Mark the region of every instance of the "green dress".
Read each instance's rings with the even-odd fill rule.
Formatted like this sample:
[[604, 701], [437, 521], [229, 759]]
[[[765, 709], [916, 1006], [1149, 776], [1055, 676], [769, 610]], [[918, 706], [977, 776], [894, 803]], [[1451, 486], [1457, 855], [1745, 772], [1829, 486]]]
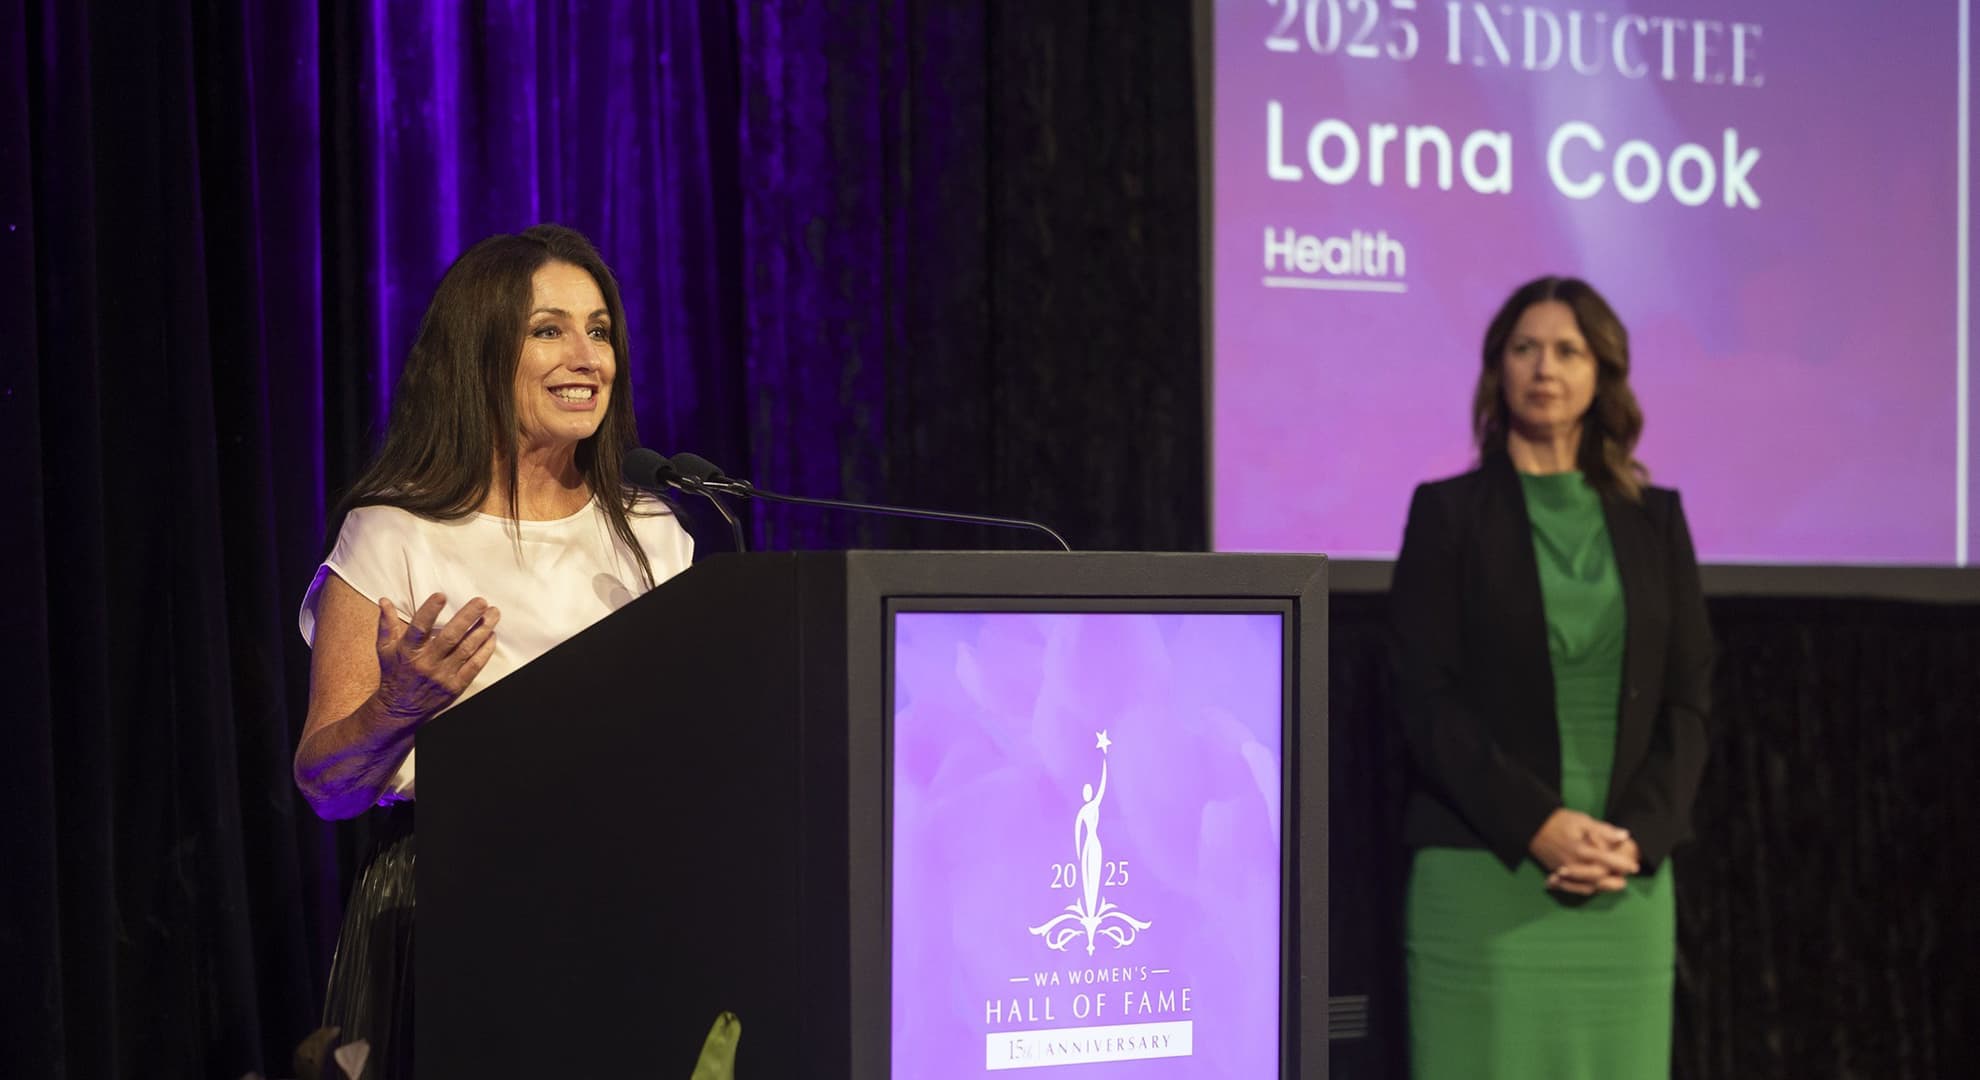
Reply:
[[[1670, 1076], [1675, 939], [1675, 886], [1668, 860], [1653, 874], [1632, 878], [1626, 889], [1574, 906], [1558, 902], [1544, 887], [1545, 874], [1530, 857], [1512, 872], [1484, 849], [1425, 848], [1414, 857], [1406, 904], [1405, 933], [1413, 1077], [1429, 1078], [1659, 1078]], [[1546, 476], [1521, 475], [1543, 595], [1561, 748], [1561, 794], [1565, 807], [1603, 816], [1611, 778], [1625, 638], [1624, 600], [1598, 494], [1573, 472]]]

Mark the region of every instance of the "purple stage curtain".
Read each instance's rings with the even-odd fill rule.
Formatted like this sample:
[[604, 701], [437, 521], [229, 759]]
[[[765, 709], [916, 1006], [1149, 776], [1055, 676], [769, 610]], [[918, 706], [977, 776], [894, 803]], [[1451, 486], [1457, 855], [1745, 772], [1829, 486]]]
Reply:
[[332, 305], [326, 349], [332, 371], [358, 375], [335, 388], [330, 406], [337, 473], [347, 476], [361, 463], [384, 420], [392, 385], [436, 281], [454, 257], [479, 238], [553, 220], [585, 231], [615, 268], [627, 304], [635, 401], [644, 437], [667, 452], [692, 445], [741, 473], [741, 446], [733, 434], [743, 412], [734, 291], [736, 172], [734, 27], [718, 5], [687, 3], [563, 3], [415, 4], [376, 1], [324, 7], [322, 180], [326, 303]]
[[[1195, 116], [1188, 7], [682, 0], [291, 3], [28, 0], [0, 8], [0, 248], [7, 340], [0, 383], [0, 587], [5, 603], [0, 922], [0, 1076], [287, 1075], [294, 1044], [315, 1027], [331, 942], [367, 827], [317, 823], [295, 796], [288, 769], [308, 686], [294, 609], [324, 546], [324, 512], [373, 448], [397, 371], [431, 289], [455, 254], [482, 236], [555, 220], [588, 232], [618, 272], [628, 304], [636, 407], [644, 441], [667, 453], [690, 448], [769, 489], [1041, 518], [1084, 548], [1200, 549], [1204, 542]], [[758, 507], [748, 518], [753, 546], [1037, 546], [1029, 535]], [[729, 546], [701, 513], [702, 551]]]

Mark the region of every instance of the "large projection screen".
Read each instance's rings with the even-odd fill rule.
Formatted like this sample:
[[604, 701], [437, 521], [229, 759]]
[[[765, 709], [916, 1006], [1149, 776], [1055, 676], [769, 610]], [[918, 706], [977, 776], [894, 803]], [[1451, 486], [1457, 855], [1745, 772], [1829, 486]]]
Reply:
[[1633, 383], [1647, 419], [1639, 453], [1656, 483], [1680, 488], [1701, 558], [1712, 563], [1967, 567], [1980, 541], [1969, 351], [1969, 10], [1964, 0], [1852, 5], [1763, 0], [1724, 4], [1540, 0], [1518, 4], [1413, 0], [1216, 0], [1210, 8], [1211, 490], [1213, 544], [1218, 550], [1323, 551], [1340, 558], [1393, 558], [1413, 485], [1471, 467], [1469, 408], [1485, 323], [1517, 284], [1547, 272], [1584, 277], [1607, 295], [1631, 331]]

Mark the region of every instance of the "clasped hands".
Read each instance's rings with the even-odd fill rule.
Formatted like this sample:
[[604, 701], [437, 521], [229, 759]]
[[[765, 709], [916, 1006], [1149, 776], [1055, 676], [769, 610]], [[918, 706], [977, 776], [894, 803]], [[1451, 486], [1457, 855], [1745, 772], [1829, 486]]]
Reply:
[[1546, 883], [1548, 889], [1585, 896], [1623, 890], [1629, 877], [1640, 871], [1638, 846], [1627, 830], [1580, 812], [1560, 807], [1553, 812], [1530, 841], [1529, 850], [1549, 873]]

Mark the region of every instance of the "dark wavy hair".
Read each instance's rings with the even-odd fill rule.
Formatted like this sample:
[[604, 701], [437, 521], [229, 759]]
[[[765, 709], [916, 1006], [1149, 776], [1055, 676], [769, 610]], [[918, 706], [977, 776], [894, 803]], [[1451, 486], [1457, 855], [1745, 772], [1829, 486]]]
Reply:
[[579, 231], [544, 223], [516, 235], [500, 234], [480, 241], [455, 260], [437, 286], [398, 380], [382, 448], [330, 517], [332, 538], [350, 510], [367, 505], [391, 505], [434, 520], [457, 520], [477, 511], [491, 493], [491, 461], [507, 462], [505, 499], [512, 520], [517, 508], [519, 430], [515, 402], [515, 383], [533, 296], [533, 276], [544, 265], [560, 261], [583, 269], [596, 281], [610, 317], [609, 338], [617, 364], [609, 401], [597, 432], [578, 443], [574, 460], [620, 541], [632, 552], [649, 587], [653, 584], [652, 569], [629, 524], [642, 493], [621, 483], [621, 461], [638, 443], [632, 400], [626, 321], [617, 281], [592, 244]]
[[1597, 382], [1592, 404], [1583, 418], [1576, 463], [1592, 487], [1605, 494], [1636, 502], [1649, 478], [1648, 469], [1632, 456], [1643, 429], [1643, 415], [1628, 381], [1630, 358], [1627, 330], [1605, 299], [1588, 283], [1572, 277], [1544, 276], [1520, 286], [1504, 303], [1487, 328], [1482, 349], [1482, 367], [1475, 390], [1472, 413], [1474, 437], [1481, 456], [1505, 451], [1510, 418], [1503, 390], [1504, 354], [1518, 319], [1533, 305], [1548, 301], [1562, 301], [1572, 310], [1579, 330], [1597, 361]]

